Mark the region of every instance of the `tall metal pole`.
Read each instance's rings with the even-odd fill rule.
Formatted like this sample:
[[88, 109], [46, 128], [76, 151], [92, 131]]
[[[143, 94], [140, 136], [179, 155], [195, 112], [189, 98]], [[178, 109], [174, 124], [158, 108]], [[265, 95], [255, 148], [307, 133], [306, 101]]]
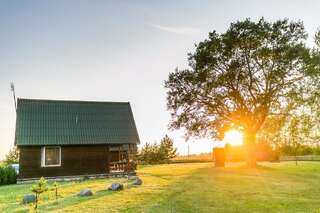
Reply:
[[10, 84], [11, 91], [13, 92], [13, 96], [14, 100], [15, 110], [17, 110], [16, 98], [15, 93], [15, 89], [14, 84], [12, 81]]
[[189, 160], [190, 155], [190, 151], [189, 144], [188, 142], [188, 154], [187, 155]]

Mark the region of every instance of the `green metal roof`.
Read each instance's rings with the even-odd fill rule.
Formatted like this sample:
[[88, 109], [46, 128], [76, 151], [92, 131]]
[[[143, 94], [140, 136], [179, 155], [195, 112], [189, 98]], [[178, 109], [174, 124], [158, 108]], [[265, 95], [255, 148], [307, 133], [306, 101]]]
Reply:
[[140, 143], [139, 138], [129, 102], [100, 102], [78, 101], [47, 100], [25, 99], [18, 99], [17, 108], [15, 143], [18, 145], [64, 145], [95, 144], [112, 144], [135, 143]]

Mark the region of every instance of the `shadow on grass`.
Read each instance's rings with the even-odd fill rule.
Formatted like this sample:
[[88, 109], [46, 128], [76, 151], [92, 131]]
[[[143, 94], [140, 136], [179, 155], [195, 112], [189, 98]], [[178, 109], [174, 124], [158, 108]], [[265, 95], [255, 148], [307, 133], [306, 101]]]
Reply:
[[[133, 185], [133, 181], [125, 181], [124, 192], [131, 189], [136, 188], [142, 188], [137, 195], [141, 196], [139, 197], [144, 196], [144, 199], [139, 199], [135, 201], [133, 205], [129, 205], [125, 204], [116, 210], [122, 212], [122, 211], [131, 212], [141, 212], [145, 206], [151, 206], [153, 205], [162, 199], [161, 192], [167, 190], [167, 188], [170, 188], [179, 182], [179, 180], [184, 180], [194, 173], [198, 173], [198, 169], [196, 169], [191, 172], [181, 175], [175, 175], [173, 171], [170, 179], [170, 173], [159, 174], [147, 173], [149, 172], [141, 173], [141, 171], [138, 175], [144, 177], [149, 176], [163, 180], [168, 181], [168, 185], [162, 186], [160, 191], [153, 191], [151, 195], [149, 190], [145, 191], [143, 189], [153, 188], [155, 187], [144, 183], [142, 186], [137, 186]], [[74, 195], [61, 199], [57, 202], [47, 203], [39, 208], [43, 212], [58, 210], [63, 211], [64, 208], [72, 207], [73, 205], [77, 205], [81, 204], [81, 206], [86, 206], [85, 202], [90, 202], [91, 204], [97, 200], [101, 198], [106, 198], [120, 192], [104, 190], [99, 190], [94, 193], [93, 196], [87, 197], [81, 197]], [[177, 181], [174, 179], [178, 177]]]
[[[61, 198], [56, 201], [56, 200], [40, 205], [39, 208], [40, 212], [54, 211], [55, 210], [66, 208], [72, 206], [76, 204], [76, 205], [94, 200], [103, 197], [107, 197], [119, 192], [121, 191], [111, 191], [106, 188], [94, 192], [94, 190], [92, 196], [83, 197], [79, 196], [76, 194], [62, 198]], [[126, 190], [137, 187], [133, 185], [133, 181], [129, 181], [121, 179], [115, 181], [121, 183], [124, 185], [124, 190]]]
[[264, 165], [262, 165], [266, 163], [271, 164], [278, 165], [281, 163], [279, 162], [273, 162], [275, 163], [267, 162], [257, 162], [257, 163], [256, 167], [249, 167], [246, 162], [227, 162], [225, 167], [223, 167], [227, 169], [229, 168], [240, 169], [253, 170], [257, 169], [270, 170], [275, 170], [276, 168]]
[[[254, 201], [254, 197], [261, 196], [261, 192], [255, 190], [259, 185], [261, 190], [271, 189], [271, 186], [268, 181], [274, 180], [271, 178], [276, 178], [279, 176], [270, 176], [278, 169], [267, 165], [259, 165], [255, 168], [249, 168], [244, 164], [233, 164], [223, 168], [215, 167], [211, 165], [207, 167], [197, 169], [184, 177], [172, 183], [166, 187], [167, 189], [159, 193], [160, 201], [153, 204], [150, 208], [146, 207], [141, 211], [148, 212], [237, 212], [237, 208], [242, 208], [241, 205], [246, 203], [246, 196], [249, 196]], [[225, 197], [227, 199], [230, 205], [223, 205]], [[131, 212], [137, 212], [142, 209], [132, 209]], [[232, 199], [235, 197], [240, 197], [239, 201]]]
[[[193, 187], [199, 188], [198, 184], [202, 184], [204, 177], [212, 179], [216, 178], [213, 174], [222, 175], [226, 175], [237, 172], [240, 177], [240, 172], [244, 175], [254, 175], [254, 171], [268, 171], [274, 169], [264, 165], [259, 165], [258, 168], [250, 169], [244, 165], [235, 164], [225, 167], [227, 168], [215, 168], [214, 165], [201, 168], [197, 168], [187, 173], [179, 174], [175, 174], [174, 170], [162, 173], [142, 172], [138, 172], [139, 176], [148, 176], [168, 181], [168, 185], [162, 186], [160, 191], [152, 192], [153, 196], [148, 196], [148, 193], [143, 191], [139, 194], [145, 194], [146, 198], [142, 203], [136, 202], [134, 206], [122, 207], [131, 212], [139, 212], [151, 209], [157, 212], [165, 211], [166, 212], [171, 210], [174, 206], [175, 199], [185, 193], [190, 193], [193, 189]], [[57, 210], [67, 208], [76, 205], [95, 200], [104, 197], [108, 197], [118, 192], [109, 191], [107, 189], [103, 190], [99, 190], [94, 192], [93, 196], [87, 197], [80, 197], [75, 194], [58, 199], [58, 201], [53, 200], [42, 204], [39, 207], [40, 212], [44, 212]], [[191, 205], [187, 200], [185, 203], [186, 208], [178, 210], [189, 212], [189, 210], [200, 210], [195, 206]], [[125, 183], [125, 191], [138, 186], [133, 186], [131, 181], [122, 180], [116, 180], [119, 182]], [[150, 186], [144, 184], [140, 187], [144, 187], [148, 188]], [[189, 187], [183, 187], [186, 183]], [[200, 194], [195, 193], [199, 196]]]
[[[218, 168], [212, 167], [201, 168], [193, 169], [190, 173], [180, 174], [174, 174], [173, 170], [170, 177], [169, 173], [156, 174], [145, 172], [140, 172], [139, 175], [144, 176], [149, 176], [170, 182], [169, 184], [162, 187], [161, 191], [153, 192], [153, 196], [147, 197], [143, 204], [144, 205], [137, 203], [133, 206], [125, 207], [127, 212], [139, 212], [144, 211], [150, 209], [155, 212], [168, 211], [173, 208], [174, 210], [174, 198], [186, 192], [189, 189], [182, 187], [188, 180], [197, 178], [198, 175], [202, 175], [204, 173], [225, 173], [227, 168]], [[94, 192], [93, 196], [85, 197], [80, 197], [76, 194], [61, 198], [57, 201], [53, 200], [39, 205], [39, 212], [47, 212], [51, 211], [60, 210], [70, 207], [74, 205], [82, 204], [86, 202], [93, 201], [102, 197], [108, 197], [119, 192], [109, 191], [106, 189], [104, 190], [99, 190]], [[145, 185], [139, 186], [134, 186], [132, 181], [122, 181], [120, 180], [118, 181], [124, 183], [124, 190], [128, 190], [132, 188], [141, 187], [149, 187]], [[25, 209], [18, 212], [26, 212], [29, 211]], [[189, 210], [194, 208], [188, 205]], [[143, 195], [146, 192], [142, 192]], [[187, 208], [182, 210], [188, 210]]]
[[[172, 178], [172, 175], [166, 174], [157, 174], [145, 173], [141, 172], [140, 174], [139, 172], [139, 175], [148, 176], [157, 178], [168, 181], [169, 180]], [[177, 175], [174, 177], [181, 176], [185, 176], [183, 175]]]
[[[47, 204], [40, 205], [39, 210], [44, 212], [56, 210], [65, 208], [71, 206], [75, 204], [78, 204], [90, 201], [104, 197], [110, 196], [115, 193], [117, 193], [117, 191], [111, 191], [106, 189], [104, 190], [99, 190], [95, 192], [94, 193], [92, 196], [84, 197], [78, 196], [77, 194], [73, 195], [60, 199], [59, 199], [56, 201], [52, 201], [49, 203], [45, 203]], [[125, 189], [129, 189], [133, 186], [126, 186]]]
[[[93, 189], [93, 194], [92, 196], [84, 197], [78, 196], [77, 192], [73, 192], [73, 194], [62, 196], [56, 200], [51, 198], [51, 201], [50, 199], [46, 197], [43, 204], [40, 200], [40, 204], [38, 206], [38, 211], [41, 212], [46, 212], [60, 209], [68, 207], [77, 204], [85, 202], [105, 196], [109, 196], [116, 192], [109, 191], [106, 186], [106, 188], [105, 189], [94, 191]], [[24, 205], [20, 207], [22, 208], [16, 210], [16, 212], [28, 212], [28, 210], [32, 209], [30, 205]], [[117, 179], [119, 180], [114, 180], [120, 183], [124, 183], [125, 185], [125, 181], [121, 178]], [[86, 182], [73, 182], [70, 184], [79, 184], [84, 183]], [[87, 185], [84, 185], [83, 188], [91, 188], [91, 186]], [[86, 181], [89, 185], [92, 180], [88, 180], [90, 181]], [[106, 184], [108, 183], [107, 181]]]

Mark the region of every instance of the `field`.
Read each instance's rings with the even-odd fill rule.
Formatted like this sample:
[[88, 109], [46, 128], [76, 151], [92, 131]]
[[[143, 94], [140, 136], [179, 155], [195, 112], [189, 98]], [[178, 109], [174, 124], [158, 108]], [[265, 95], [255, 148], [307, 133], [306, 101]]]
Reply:
[[[261, 163], [257, 169], [248, 169], [242, 164], [230, 164], [225, 168], [214, 168], [211, 163], [198, 163], [146, 166], [139, 168], [138, 173], [144, 182], [142, 186], [134, 187], [123, 178], [115, 180], [126, 183], [125, 190], [118, 192], [110, 192], [105, 189], [116, 179], [108, 179], [90, 180], [79, 182], [60, 183], [60, 197], [58, 201], [54, 201], [54, 192], [50, 191], [41, 197], [39, 212], [159, 212], [291, 212], [320, 212], [320, 162], [299, 162], [297, 167], [294, 162], [284, 162], [282, 163]], [[33, 207], [20, 204], [23, 195], [30, 193], [31, 184], [0, 186], [0, 212], [27, 212]], [[91, 188], [95, 194], [91, 197], [80, 198], [76, 195], [82, 188]]]
[[212, 154], [210, 153], [204, 153], [202, 154], [193, 155], [187, 156], [178, 156], [172, 159], [171, 160], [172, 163], [197, 163], [212, 162]]

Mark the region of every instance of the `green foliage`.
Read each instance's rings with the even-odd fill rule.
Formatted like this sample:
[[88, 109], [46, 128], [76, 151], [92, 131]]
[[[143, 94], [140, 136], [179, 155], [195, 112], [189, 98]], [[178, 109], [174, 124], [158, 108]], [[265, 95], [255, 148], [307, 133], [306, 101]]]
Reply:
[[158, 144], [154, 143], [155, 144], [146, 143], [141, 149], [138, 153], [138, 160], [143, 164], [154, 164], [159, 163], [159, 158], [158, 154], [159, 152], [159, 148]]
[[138, 158], [141, 163], [146, 164], [152, 164], [167, 163], [173, 158], [176, 156], [176, 148], [174, 148], [173, 144], [173, 140], [166, 135], [161, 141], [160, 144], [155, 143], [153, 144], [146, 143], [142, 148], [138, 154]]
[[[167, 105], [172, 114], [171, 128], [176, 129], [185, 128], [187, 136], [209, 136], [217, 139], [221, 139], [225, 130], [236, 127], [241, 128], [245, 134], [245, 138], [249, 153], [253, 151], [256, 135], [271, 115], [285, 115], [298, 113], [300, 108], [307, 107], [314, 103], [320, 104], [319, 96], [320, 60], [319, 47], [309, 48], [306, 44], [307, 35], [302, 22], [290, 22], [286, 19], [273, 22], [268, 22], [262, 18], [258, 22], [254, 22], [249, 19], [232, 23], [225, 33], [219, 34], [214, 31], [210, 33], [208, 38], [196, 46], [196, 51], [189, 54], [189, 69], [177, 70], [170, 74], [168, 80], [164, 83], [167, 90]], [[315, 38], [319, 40], [319, 35]]]
[[320, 30], [318, 30], [315, 35], [315, 39], [314, 37], [315, 41], [315, 43], [318, 47], [319, 49], [320, 45]]
[[8, 154], [7, 154], [4, 162], [8, 165], [11, 164], [18, 163], [19, 161], [19, 151], [17, 147], [15, 146], [14, 148], [10, 150]]
[[15, 169], [10, 166], [0, 166], [0, 185], [15, 184], [17, 180], [17, 175]]
[[320, 154], [318, 149], [316, 147], [312, 147], [307, 145], [301, 144], [297, 143], [299, 144], [289, 145], [291, 144], [287, 145], [286, 144], [282, 146], [281, 146], [280, 150], [282, 155], [289, 156], [296, 156], [311, 155], [313, 154], [318, 155]]
[[168, 135], [164, 135], [166, 136], [160, 141], [159, 153], [161, 161], [164, 162], [168, 163], [170, 159], [171, 159], [177, 156], [176, 155], [177, 150], [173, 145], [174, 142], [173, 141]]
[[35, 204], [34, 209], [37, 209], [38, 205], [38, 203], [40, 195], [48, 190], [47, 183], [46, 179], [43, 177], [41, 177], [38, 182], [34, 185], [33, 185], [31, 189], [34, 194], [35, 192], [36, 197], [36, 201]]
[[32, 187], [32, 192], [34, 192], [36, 194], [40, 194], [48, 190], [47, 184], [47, 180], [43, 177], [41, 177], [38, 182], [34, 185]]
[[315, 111], [308, 111], [306, 112], [300, 111], [299, 114], [294, 114], [286, 116], [273, 116], [268, 118], [268, 120], [262, 129], [259, 134], [259, 140], [264, 140], [269, 142], [272, 146], [274, 151], [278, 152], [279, 154], [287, 156], [320, 154], [319, 149], [319, 123], [320, 125], [319, 119]]

